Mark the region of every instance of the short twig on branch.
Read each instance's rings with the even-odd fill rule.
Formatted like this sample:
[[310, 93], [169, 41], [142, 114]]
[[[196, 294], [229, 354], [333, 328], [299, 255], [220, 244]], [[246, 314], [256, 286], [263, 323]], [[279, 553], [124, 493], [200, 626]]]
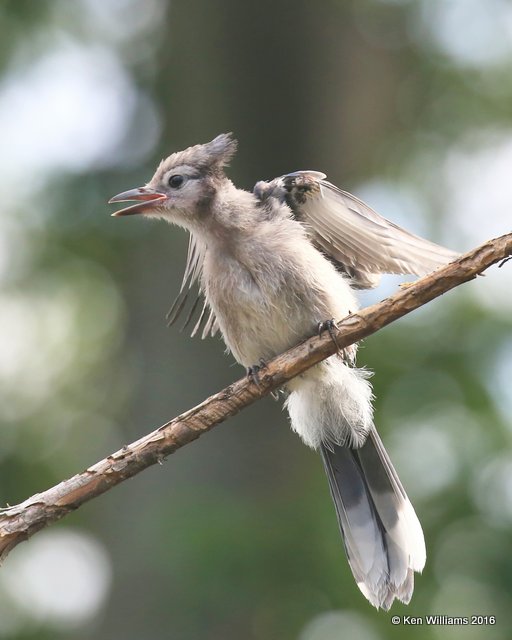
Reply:
[[269, 362], [259, 375], [259, 385], [245, 377], [133, 443], [124, 447], [86, 470], [41, 493], [34, 495], [20, 504], [0, 510], [0, 560], [6, 557], [12, 548], [49, 524], [63, 517], [83, 504], [150, 466], [163, 461], [166, 457], [223, 421], [334, 353], [338, 348], [343, 349], [369, 335], [457, 286], [474, 278], [492, 265], [512, 256], [512, 233], [489, 241], [464, 255], [457, 260], [429, 275], [424, 277], [390, 297], [343, 319], [333, 329], [335, 342], [327, 331], [320, 336], [313, 336]]

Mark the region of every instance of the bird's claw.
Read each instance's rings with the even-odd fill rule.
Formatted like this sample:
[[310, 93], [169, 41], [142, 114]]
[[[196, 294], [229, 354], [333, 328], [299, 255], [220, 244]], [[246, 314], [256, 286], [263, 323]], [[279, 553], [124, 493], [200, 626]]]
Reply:
[[340, 348], [337, 341], [336, 336], [335, 330], [336, 326], [334, 319], [331, 319], [318, 323], [318, 335], [321, 336], [324, 331], [328, 332], [332, 340], [336, 346], [338, 352], [340, 352]]
[[260, 357], [259, 364], [248, 367], [246, 371], [247, 372], [247, 376], [255, 385], [260, 386], [260, 380], [259, 375], [260, 371], [267, 368], [266, 362]]
[[337, 353], [341, 356], [346, 363], [352, 366], [355, 362], [356, 348], [353, 344], [345, 348], [340, 348], [339, 343], [338, 345], [335, 329], [337, 326], [333, 318], [332, 319], [318, 323], [318, 333], [319, 337], [324, 331], [328, 332], [337, 349]]

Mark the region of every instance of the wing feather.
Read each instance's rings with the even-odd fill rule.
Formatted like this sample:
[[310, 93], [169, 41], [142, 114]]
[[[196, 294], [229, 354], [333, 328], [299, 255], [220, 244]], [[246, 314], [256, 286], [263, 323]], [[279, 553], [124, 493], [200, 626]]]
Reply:
[[295, 217], [307, 227], [313, 241], [346, 272], [353, 278], [355, 286], [370, 288], [377, 285], [382, 273], [411, 274], [422, 276], [455, 259], [459, 254], [409, 232], [383, 217], [355, 196], [338, 188], [326, 180], [324, 174], [312, 171], [299, 171], [278, 178], [269, 183], [258, 183], [258, 192], [264, 197], [273, 197], [286, 202], [290, 207]]
[[[328, 182], [324, 174], [316, 171], [299, 171], [277, 178], [270, 182], [260, 182], [255, 186], [254, 193], [262, 202], [271, 197], [289, 205], [295, 218], [305, 226], [313, 242], [346, 273], [351, 277], [354, 286], [361, 288], [372, 288], [378, 285], [381, 274], [411, 274], [422, 276], [455, 259], [459, 254], [409, 232], [378, 214], [358, 198]], [[186, 265], [180, 289], [166, 317], [169, 325], [174, 324], [185, 308], [193, 287], [197, 288], [192, 304], [187, 314], [182, 330], [186, 328], [192, 320], [204, 295], [201, 289], [201, 276], [206, 248], [198, 239], [190, 235]], [[200, 333], [202, 338], [216, 334], [219, 328], [215, 316], [204, 299], [199, 316], [191, 332], [191, 337]]]
[[[184, 324], [181, 328], [181, 332], [189, 325], [199, 307], [199, 303], [204, 296], [200, 283], [206, 247], [196, 238], [190, 235], [185, 269], [180, 289], [166, 316], [168, 327], [175, 323], [184, 310], [193, 288], [197, 289], [193, 297], [193, 302], [187, 313]], [[192, 338], [202, 330], [201, 335], [203, 339], [208, 335], [214, 336], [218, 330], [218, 325], [212, 310], [207, 316], [208, 306], [206, 300], [204, 300], [199, 316], [191, 332]]]

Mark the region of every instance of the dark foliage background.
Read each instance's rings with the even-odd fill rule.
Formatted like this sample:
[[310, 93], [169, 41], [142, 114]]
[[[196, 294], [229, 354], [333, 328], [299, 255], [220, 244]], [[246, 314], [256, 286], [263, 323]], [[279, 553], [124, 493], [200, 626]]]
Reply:
[[[213, 393], [241, 374], [218, 340], [192, 340], [165, 325], [164, 315], [181, 279], [187, 241], [183, 232], [139, 219], [109, 218], [108, 196], [147, 181], [161, 156], [232, 129], [240, 140], [240, 151], [229, 173], [237, 183], [250, 189], [255, 181], [301, 168], [324, 170], [333, 182], [359, 195], [397, 223], [461, 251], [510, 229], [512, 144], [512, 9], [507, 0], [352, 0], [247, 2], [208, 0], [4, 0], [0, 6], [0, 116], [2, 213], [0, 227], [0, 500], [12, 504], [83, 468]], [[414, 638], [510, 638], [512, 573], [511, 270], [508, 265], [458, 290], [365, 341], [359, 361], [375, 370], [376, 420], [425, 528], [429, 558], [410, 607], [395, 606], [391, 613], [375, 612], [358, 592], [346, 563], [320, 461], [292, 435], [278, 403], [263, 401], [150, 471], [96, 501], [14, 551], [0, 571], [0, 637], [21, 640], [46, 639], [307, 640]], [[493, 627], [393, 627], [390, 614], [496, 615]], [[362, 295], [364, 305], [386, 295], [398, 285], [389, 277], [378, 291]]]

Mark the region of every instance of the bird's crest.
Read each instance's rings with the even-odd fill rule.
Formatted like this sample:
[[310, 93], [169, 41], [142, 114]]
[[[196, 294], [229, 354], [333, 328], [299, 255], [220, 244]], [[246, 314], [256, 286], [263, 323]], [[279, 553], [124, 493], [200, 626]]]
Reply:
[[219, 135], [208, 143], [195, 145], [171, 155], [167, 158], [163, 160], [158, 168], [157, 173], [163, 173], [174, 167], [185, 165], [196, 167], [202, 172], [207, 173], [219, 173], [229, 162], [236, 152], [237, 148], [237, 140], [233, 138], [231, 133], [225, 133]]

